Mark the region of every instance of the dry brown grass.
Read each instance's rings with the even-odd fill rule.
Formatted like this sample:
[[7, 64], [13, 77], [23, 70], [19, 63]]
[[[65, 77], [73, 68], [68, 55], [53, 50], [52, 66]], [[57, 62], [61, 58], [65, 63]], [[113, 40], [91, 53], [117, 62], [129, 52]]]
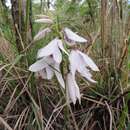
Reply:
[[128, 21], [130, 20], [129, 16], [124, 15], [124, 11], [127, 11], [125, 5], [121, 3], [124, 1], [111, 0], [111, 2], [107, 0], [101, 0], [99, 11], [99, 23], [96, 23], [97, 29], [93, 32], [91, 28], [87, 31], [88, 22], [84, 23], [82, 22], [80, 30], [82, 34], [83, 34], [90, 38], [89, 44], [86, 47], [82, 46], [80, 48], [93, 57], [98, 65], [100, 69], [100, 73], [93, 76], [98, 80], [98, 84], [89, 84], [77, 74], [78, 83], [82, 94], [82, 102], [80, 106], [77, 102], [75, 106], [71, 103], [68, 107], [65, 96], [64, 91], [60, 87], [55, 78], [51, 81], [43, 80], [39, 78], [36, 78], [33, 74], [28, 71], [28, 63], [32, 57], [27, 57], [31, 50], [28, 50], [22, 55], [15, 56], [15, 54], [12, 48], [11, 43], [2, 36], [0, 38], [0, 52], [4, 60], [0, 64], [0, 85], [0, 130], [68, 130], [122, 130], [126, 130], [127, 126], [130, 121], [129, 110], [129, 106], [130, 98], [126, 95], [129, 95], [130, 87], [128, 84], [128, 75], [129, 71], [127, 66], [128, 50], [128, 36], [130, 31], [129, 26], [130, 26]]
[[2, 36], [0, 36], [0, 54], [6, 59], [10, 62], [12, 62], [14, 60], [15, 56], [13, 49], [10, 42], [7, 40]]

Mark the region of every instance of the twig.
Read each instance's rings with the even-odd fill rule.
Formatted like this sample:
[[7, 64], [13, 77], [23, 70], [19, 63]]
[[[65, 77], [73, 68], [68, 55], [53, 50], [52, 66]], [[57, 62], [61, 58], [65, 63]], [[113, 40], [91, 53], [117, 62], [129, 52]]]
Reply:
[[130, 90], [127, 91], [121, 94], [111, 102], [108, 104], [110, 105], [116, 102], [123, 97], [129, 93], [130, 93]]
[[112, 113], [110, 107], [106, 101], [105, 102], [105, 103], [109, 112], [110, 118], [110, 123], [109, 130], [112, 130]]
[[128, 40], [125, 40], [125, 46], [124, 46], [122, 54], [120, 60], [118, 64], [118, 68], [119, 70], [122, 66], [124, 60], [127, 54], [128, 50]]
[[89, 54], [94, 44], [100, 35], [100, 29], [101, 31], [100, 27], [97, 33], [93, 39], [91, 38], [92, 39], [92, 43], [91, 43], [89, 48], [88, 49], [87, 54]]
[[13, 130], [1, 116], [0, 118], [0, 122], [9, 130]]

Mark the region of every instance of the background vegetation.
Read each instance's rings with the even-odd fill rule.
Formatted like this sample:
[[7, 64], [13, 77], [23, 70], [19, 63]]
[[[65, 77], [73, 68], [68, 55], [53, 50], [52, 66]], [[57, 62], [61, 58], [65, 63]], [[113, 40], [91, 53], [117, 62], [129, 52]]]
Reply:
[[[56, 1], [43, 0], [39, 3], [34, 3], [30, 0], [11, 0], [12, 5], [11, 9], [6, 6], [6, 0], [1, 0], [0, 3], [0, 130], [76, 130], [130, 130], [130, 80], [130, 45], [130, 8], [129, 1], [125, 0], [86, 0], [82, 1], [78, 0], [54, 0]], [[56, 35], [53, 33], [32, 45], [33, 38], [39, 29], [50, 26], [45, 24], [36, 24], [34, 20], [38, 14], [42, 14], [50, 16], [54, 21], [54, 29], [58, 24], [59, 28], [68, 27], [77, 32], [78, 32], [88, 40], [88, 44], [79, 46], [84, 52], [92, 57], [100, 69], [100, 73], [93, 75], [98, 82], [97, 84], [88, 84], [84, 79], [78, 78], [78, 85], [79, 83], [81, 93], [83, 94], [81, 104], [76, 103], [75, 107], [72, 103], [68, 111], [66, 109], [67, 104], [65, 98], [62, 94], [59, 86], [55, 78], [51, 81], [43, 80], [35, 78], [34, 74], [28, 71], [28, 67], [35, 61], [37, 50], [48, 43], [48, 41]]]

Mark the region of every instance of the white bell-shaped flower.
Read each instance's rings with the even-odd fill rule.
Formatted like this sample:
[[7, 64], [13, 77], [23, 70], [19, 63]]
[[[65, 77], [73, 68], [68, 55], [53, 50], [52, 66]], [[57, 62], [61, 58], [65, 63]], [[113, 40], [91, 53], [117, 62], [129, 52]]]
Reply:
[[99, 71], [98, 67], [97, 66], [90, 57], [83, 53], [78, 50], [72, 50], [69, 57], [70, 65], [70, 70], [73, 76], [75, 76], [76, 71], [77, 71], [84, 77], [89, 81], [95, 83], [96, 83], [96, 81], [92, 79], [92, 74], [90, 72], [89, 68], [94, 71]]
[[63, 32], [64, 30], [64, 37], [66, 41], [67, 44], [71, 46], [76, 44], [76, 42], [82, 43], [86, 43], [88, 41], [86, 39], [78, 35], [70, 29], [66, 27], [67, 28], [64, 28]]
[[41, 30], [34, 36], [33, 42], [35, 42], [45, 37], [46, 35], [47, 34], [52, 31], [51, 30], [50, 28], [46, 28]]
[[38, 14], [34, 16], [38, 17], [37, 18], [41, 19], [45, 18], [50, 19], [50, 16], [49, 16], [42, 14]]
[[79, 103], [81, 103], [81, 97], [79, 88], [76, 82], [74, 77], [71, 72], [67, 74], [66, 84], [68, 91], [69, 98], [72, 100], [73, 104], [75, 104], [77, 99], [79, 100]]
[[62, 59], [62, 56], [61, 51], [62, 51], [68, 55], [67, 51], [64, 49], [63, 44], [61, 40], [57, 38], [54, 39], [46, 46], [38, 51], [37, 57], [40, 58], [52, 55], [55, 61], [55, 62], [60, 63], [61, 63]]
[[54, 73], [58, 81], [63, 88], [65, 88], [65, 84], [60, 70], [60, 64], [54, 61], [56, 60], [52, 59], [54, 58], [50, 56], [47, 57], [45, 57], [37, 61], [29, 67], [29, 70], [33, 72], [36, 72], [37, 75], [44, 79], [48, 79], [48, 80], [52, 79], [52, 78], [54, 75]]
[[37, 17], [40, 17], [34, 21], [37, 23], [41, 23], [52, 24], [53, 22], [54, 21], [50, 18], [48, 17], [50, 16], [42, 15], [37, 15]]

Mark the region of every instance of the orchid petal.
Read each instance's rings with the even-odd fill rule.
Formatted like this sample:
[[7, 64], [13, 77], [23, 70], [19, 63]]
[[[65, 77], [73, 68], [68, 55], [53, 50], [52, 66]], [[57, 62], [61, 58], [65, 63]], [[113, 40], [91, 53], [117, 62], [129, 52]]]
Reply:
[[54, 53], [53, 52], [53, 57], [55, 61], [55, 62], [60, 63], [61, 63], [62, 59], [62, 55], [59, 49], [57, 47]]
[[56, 63], [55, 62], [52, 56], [49, 56], [44, 58], [46, 63], [49, 65]]
[[39, 18], [40, 18], [44, 19], [42, 18], [46, 19], [50, 19], [50, 17], [46, 15], [40, 14], [36, 15], [35, 16]]
[[52, 79], [52, 78], [54, 75], [54, 73], [51, 67], [47, 66], [49, 67], [46, 67], [47, 78], [48, 80]]
[[73, 104], [77, 103], [76, 102], [75, 88], [75, 85], [73, 81], [72, 75], [73, 74], [69, 73], [68, 72], [67, 77], [66, 83], [67, 82], [66, 84], [68, 88], [68, 92], [71, 100], [72, 100]]
[[92, 78], [87, 76], [88, 81], [93, 82], [91, 83], [96, 83], [98, 82], [92, 79]]
[[[81, 103], [81, 98], [80, 91], [78, 86], [75, 86], [75, 94], [79, 102], [80, 105]], [[77, 84], [77, 83], [76, 82], [76, 84]]]
[[66, 37], [66, 32], [64, 36], [65, 43], [69, 46], [73, 46], [78, 43], [75, 42], [75, 41], [68, 39], [67, 35]]
[[77, 51], [72, 50], [69, 57], [70, 65], [70, 70], [74, 76], [76, 71], [79, 67], [85, 66], [85, 64], [83, 60], [81, 58], [77, 52]]
[[55, 70], [54, 71], [58, 81], [63, 88], [65, 88], [65, 84], [63, 79], [59, 66], [60, 68], [60, 65], [56, 63], [55, 64]]
[[83, 53], [79, 51], [77, 51], [81, 56], [84, 60], [87, 66], [88, 66], [94, 71], [99, 71], [98, 67], [97, 66], [90, 57]]
[[29, 67], [29, 70], [33, 72], [37, 72], [41, 70], [47, 66], [47, 64], [44, 60], [46, 59], [42, 59], [37, 61]]
[[53, 22], [54, 21], [48, 18], [42, 18], [40, 19], [36, 19], [35, 22], [38, 23], [43, 23], [52, 24]]
[[64, 49], [63, 44], [61, 40], [59, 40], [58, 45], [61, 50], [68, 55], [69, 55], [67, 51]]
[[47, 33], [51, 32], [51, 29], [50, 28], [46, 28], [40, 31], [35, 35], [33, 40], [34, 42], [39, 40], [43, 38], [44, 38]]
[[79, 103], [81, 103], [81, 99], [80, 92], [79, 88], [75, 80], [75, 77], [72, 77], [74, 83], [75, 89], [75, 93], [76, 97], [79, 101]]
[[88, 41], [84, 38], [78, 35], [68, 28], [65, 28], [64, 31], [66, 35], [67, 38], [73, 41], [78, 42], [86, 42]]
[[79, 71], [79, 73], [89, 81], [93, 83], [96, 83], [96, 81], [91, 78], [92, 76], [92, 75], [87, 68], [83, 67], [85, 68], [81, 68]]
[[76, 42], [65, 40], [67, 45], [69, 46], [73, 46], [76, 45]]
[[54, 51], [55, 53], [55, 51], [57, 47], [57, 39], [53, 39], [50, 43], [41, 49], [39, 50], [38, 51], [37, 57], [40, 58], [42, 57], [51, 55]]
[[70, 64], [70, 70], [73, 75], [75, 75], [77, 67], [77, 53], [76, 55], [75, 51], [71, 51], [69, 58]]

